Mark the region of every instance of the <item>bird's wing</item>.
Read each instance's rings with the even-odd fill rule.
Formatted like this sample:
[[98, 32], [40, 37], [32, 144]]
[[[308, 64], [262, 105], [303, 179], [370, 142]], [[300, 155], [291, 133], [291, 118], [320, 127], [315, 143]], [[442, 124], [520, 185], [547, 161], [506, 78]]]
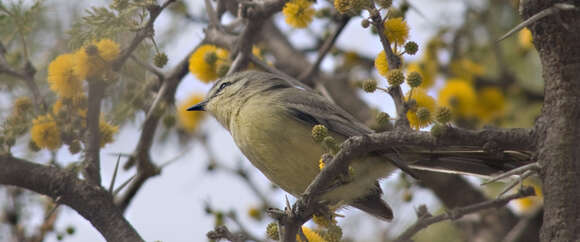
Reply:
[[[294, 88], [290, 88], [284, 95], [280, 95], [278, 99], [288, 111], [291, 116], [311, 127], [318, 124], [321, 124], [327, 127], [329, 131], [342, 136], [345, 139], [352, 136], [358, 136], [373, 133], [373, 131], [358, 121], [351, 115], [336, 105], [331, 103], [323, 97], [310, 91]], [[392, 153], [381, 155], [386, 159], [406, 173], [416, 178], [417, 177], [408, 165], [399, 158], [394, 148]]]
[[287, 91], [284, 95], [280, 95], [280, 102], [283, 102], [289, 114], [298, 120], [310, 126], [321, 124], [327, 127], [328, 130], [342, 136], [345, 139], [352, 136], [358, 136], [372, 133], [372, 130], [359, 122], [351, 115], [342, 109], [326, 100], [325, 98], [309, 91], [293, 88]]

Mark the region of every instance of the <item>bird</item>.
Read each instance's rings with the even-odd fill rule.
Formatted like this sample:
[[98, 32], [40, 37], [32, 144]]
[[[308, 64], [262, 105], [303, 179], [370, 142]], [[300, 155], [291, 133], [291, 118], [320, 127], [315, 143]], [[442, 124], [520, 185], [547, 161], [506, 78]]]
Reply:
[[[374, 132], [344, 110], [321, 95], [288, 76], [252, 70], [234, 73], [219, 79], [211, 88], [203, 101], [187, 109], [189, 111], [208, 111], [232, 136], [234, 141], [246, 158], [272, 182], [295, 197], [300, 197], [308, 186], [320, 172], [319, 161], [326, 150], [312, 138], [312, 128], [316, 125], [325, 125], [330, 136], [340, 143], [353, 136], [367, 135]], [[372, 153], [362, 158], [350, 162], [349, 179], [337, 179], [336, 185], [320, 196], [322, 202], [337, 207], [352, 206], [382, 220], [389, 221], [394, 217], [392, 209], [381, 197], [383, 192], [377, 180], [388, 176], [398, 168], [416, 178], [412, 169], [430, 170], [442, 172], [488, 176], [499, 171], [505, 171], [523, 165], [526, 158], [508, 156], [499, 161], [482, 151], [433, 151], [411, 147], [401, 147], [382, 153]]]

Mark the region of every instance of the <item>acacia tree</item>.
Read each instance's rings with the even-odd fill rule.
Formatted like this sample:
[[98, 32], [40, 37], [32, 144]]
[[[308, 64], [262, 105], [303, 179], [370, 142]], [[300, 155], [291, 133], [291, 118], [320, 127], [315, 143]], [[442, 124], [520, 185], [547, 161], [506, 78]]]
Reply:
[[[524, 177], [538, 172], [543, 190], [544, 204], [533, 216], [520, 217], [504, 206], [508, 201], [533, 194], [531, 190], [522, 188], [514, 194], [490, 199], [460, 176], [420, 172], [420, 180], [407, 187], [431, 189], [450, 212], [433, 217], [424, 207], [417, 210], [417, 222], [399, 235], [398, 240], [407, 240], [418, 231], [438, 221], [458, 219], [466, 214], [479, 213], [479, 220], [456, 222], [465, 238], [471, 241], [578, 241], [579, 195], [574, 190], [580, 180], [578, 153], [580, 134], [574, 127], [580, 114], [579, 88], [580, 16], [576, 2], [528, 0], [511, 5], [500, 1], [490, 1], [485, 9], [470, 8], [460, 28], [442, 29], [426, 43], [408, 41], [409, 27], [405, 21], [407, 13], [421, 9], [406, 1], [337, 0], [329, 3], [315, 3], [305, 0], [205, 1], [208, 19], [188, 15], [179, 1], [141, 1], [115, 0], [110, 6], [93, 8], [69, 30], [69, 47], [51, 55], [49, 66], [33, 61], [34, 51], [30, 42], [42, 33], [31, 31], [31, 23], [40, 23], [41, 1], [29, 7], [21, 3], [0, 4], [2, 26], [8, 26], [0, 32], [0, 75], [2, 88], [13, 100], [11, 112], [4, 113], [0, 149], [0, 184], [11, 185], [12, 197], [21, 196], [20, 187], [52, 198], [43, 226], [30, 235], [13, 230], [17, 239], [35, 241], [42, 240], [55, 220], [54, 208], [61, 204], [71, 207], [88, 220], [108, 241], [143, 241], [141, 237], [125, 219], [123, 213], [148, 179], [159, 174], [162, 167], [151, 159], [151, 147], [161, 129], [176, 130], [179, 136], [205, 140], [196, 129], [202, 116], [184, 112], [185, 107], [201, 99], [198, 95], [181, 104], [175, 105], [175, 91], [189, 71], [202, 82], [211, 82], [222, 76], [250, 68], [279, 74], [306, 84], [375, 129], [378, 133], [347, 140], [334, 155], [324, 155], [324, 168], [298, 201], [284, 210], [269, 209], [267, 213], [277, 221], [268, 227], [269, 235], [285, 241], [303, 240], [316, 241], [339, 241], [342, 233], [331, 215], [319, 212], [325, 209], [317, 201], [317, 192], [325, 189], [333, 178], [347, 170], [349, 160], [366, 154], [399, 146], [413, 146], [435, 151], [460, 146], [500, 157], [517, 152], [530, 164], [512, 173]], [[175, 13], [207, 24], [202, 42], [168, 72], [161, 71], [168, 58], [157, 45], [154, 24], [160, 13], [173, 5]], [[125, 168], [136, 166], [137, 172], [132, 179], [116, 189], [100, 178], [100, 149], [112, 141], [118, 125], [131, 121], [137, 113], [145, 113], [139, 141], [124, 163]], [[374, 33], [383, 50], [373, 59], [334, 45], [348, 23], [356, 21]], [[280, 11], [291, 28], [308, 28], [315, 16], [329, 31], [318, 36], [314, 33], [315, 46], [299, 50], [289, 40], [289, 33], [283, 31], [272, 20]], [[82, 161], [63, 168], [55, 152], [47, 165], [14, 156], [11, 151], [27, 140], [30, 153], [43, 149], [54, 151], [66, 145], [71, 154], [82, 153]], [[384, 91], [392, 98], [396, 112], [391, 115], [373, 110], [355, 93], [359, 87], [367, 92]], [[531, 50], [530, 34], [540, 56], [544, 94], [531, 87], [529, 54]], [[219, 226], [208, 234], [211, 239], [258, 240], [242, 228], [240, 233]], [[519, 8], [525, 27], [519, 34], [520, 44], [512, 38], [495, 45], [500, 35], [517, 24], [515, 8]], [[535, 103], [543, 103], [539, 117], [529, 125], [537, 112], [522, 118], [521, 112]], [[325, 57], [334, 60], [334, 72], [323, 72], [319, 68]], [[236, 219], [208, 206], [207, 210], [219, 219]], [[437, 93], [437, 100], [431, 97], [434, 83], [444, 79], [444, 85]], [[300, 225], [314, 217], [319, 226], [315, 231]], [[265, 208], [274, 207], [262, 193], [256, 190]], [[252, 184], [245, 170], [233, 170], [235, 174]], [[213, 160], [207, 170], [225, 169]], [[422, 56], [414, 61], [407, 60], [419, 50]], [[226, 22], [225, 14], [235, 16], [234, 21]], [[17, 219], [6, 219], [14, 226], [18, 225]], [[520, 128], [490, 128], [485, 125]], [[443, 52], [449, 56], [447, 61], [440, 57]], [[514, 59], [524, 67], [515, 68]], [[431, 132], [418, 130], [430, 126]]]

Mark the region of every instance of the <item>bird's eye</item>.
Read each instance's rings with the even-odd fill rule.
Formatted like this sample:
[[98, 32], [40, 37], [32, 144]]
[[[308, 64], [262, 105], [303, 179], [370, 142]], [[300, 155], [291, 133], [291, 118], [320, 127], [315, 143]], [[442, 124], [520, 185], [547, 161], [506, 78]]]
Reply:
[[221, 84], [216, 92], [217, 93], [218, 93], [223, 90], [223, 89], [231, 84], [231, 82], [225, 82]]

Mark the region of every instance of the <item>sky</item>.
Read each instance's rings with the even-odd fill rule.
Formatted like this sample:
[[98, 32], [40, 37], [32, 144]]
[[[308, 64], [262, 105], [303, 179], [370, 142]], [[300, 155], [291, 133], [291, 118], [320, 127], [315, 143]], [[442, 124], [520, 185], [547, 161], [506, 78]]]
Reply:
[[[192, 142], [184, 146], [180, 146], [176, 137], [170, 137], [165, 143], [155, 142], [151, 155], [156, 164], [161, 164], [180, 155], [178, 160], [165, 168], [159, 176], [149, 179], [133, 200], [125, 216], [146, 241], [160, 240], [166, 242], [197, 241], [206, 241], [205, 234], [214, 228], [213, 219], [204, 212], [204, 203], [208, 202], [217, 209], [238, 211], [240, 219], [253, 234], [263, 238], [266, 222], [259, 223], [249, 219], [245, 212], [250, 207], [259, 205], [259, 201], [251, 195], [251, 190], [239, 179], [231, 174], [220, 172], [209, 174], [205, 172], [208, 156], [198, 142]], [[421, 14], [412, 10], [406, 17], [411, 30], [410, 39], [420, 44], [426, 41], [436, 30], [435, 26], [457, 22], [465, 8], [464, 1], [454, 0], [432, 2], [428, 0], [409, 0], [412, 4], [418, 8]], [[270, 199], [279, 208], [283, 207], [285, 197], [293, 198], [282, 191], [271, 191], [269, 181], [248, 163], [235, 145], [230, 135], [212, 118], [207, 118], [200, 129], [208, 131], [210, 147], [221, 163], [234, 168], [242, 161], [242, 165], [250, 170], [250, 175], [259, 185], [262, 190], [267, 191]], [[428, 204], [430, 209], [437, 209], [436, 199], [427, 191], [419, 191], [412, 202], [406, 206], [400, 206], [402, 202], [399, 195], [385, 199], [395, 207], [403, 207], [395, 213], [400, 215], [392, 224], [381, 222], [353, 210], [343, 211], [347, 218], [339, 222], [343, 224], [357, 224], [361, 227], [376, 227], [377, 222], [381, 228], [400, 229], [415, 218], [413, 208], [423, 204]], [[117, 153], [133, 153], [140, 133], [140, 126], [145, 117], [142, 113], [133, 124], [124, 125], [115, 137], [115, 142], [106, 146], [101, 152], [103, 184], [107, 187], [113, 172]], [[336, 42], [339, 47], [356, 51], [373, 58], [382, 48], [378, 39], [360, 26], [361, 17], [352, 20]], [[164, 50], [170, 58], [167, 71], [180, 60], [203, 38], [202, 25], [183, 22], [185, 26], [180, 33], [166, 44]], [[64, 241], [104, 241], [103, 237], [92, 227], [90, 223], [68, 207], [61, 207], [61, 213], [56, 224], [61, 230], [72, 224], [76, 229], [76, 234], [66, 237]], [[198, 81], [189, 73], [178, 87], [176, 97], [178, 102], [194, 92], [206, 92], [210, 86]], [[361, 97], [372, 105], [394, 116], [394, 107], [389, 96], [383, 93], [366, 94], [361, 92]], [[282, 15], [278, 14], [274, 17], [277, 24], [285, 31], [293, 31], [291, 41], [298, 46], [308, 46], [308, 32], [303, 30], [293, 30], [284, 23]], [[162, 13], [155, 25], [156, 33], [164, 33], [168, 25], [177, 23], [166, 13]], [[80, 156], [72, 156], [62, 148], [58, 155], [61, 159], [69, 162], [79, 160]], [[203, 0], [189, 1], [190, 12], [200, 12], [203, 6]], [[117, 180], [118, 185], [133, 175], [133, 171], [121, 172]], [[331, 71], [332, 61], [327, 59], [322, 64], [322, 70]], [[384, 189], [394, 183], [395, 176], [382, 182]], [[354, 234], [353, 226], [345, 226], [345, 234]], [[47, 153], [31, 157], [37, 160], [47, 159]], [[104, 1], [86, 1], [85, 4], [100, 5]], [[14, 150], [15, 156], [24, 155], [24, 150]], [[57, 241], [54, 236], [50, 236], [46, 241]], [[320, 30], [321, 26], [314, 25], [313, 29]]]

